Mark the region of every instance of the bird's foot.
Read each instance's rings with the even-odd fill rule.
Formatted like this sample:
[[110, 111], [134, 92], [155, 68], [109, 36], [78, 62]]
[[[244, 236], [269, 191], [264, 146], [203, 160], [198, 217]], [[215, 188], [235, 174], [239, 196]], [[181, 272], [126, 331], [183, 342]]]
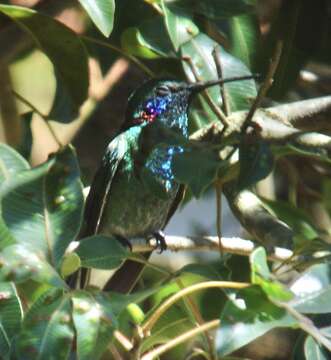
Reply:
[[131, 253], [132, 251], [132, 245], [130, 241], [124, 237], [120, 235], [115, 235], [116, 239], [120, 242], [123, 247], [128, 247], [130, 251]]
[[157, 252], [160, 254], [167, 249], [167, 245], [165, 240], [165, 236], [163, 232], [161, 230], [156, 232], [155, 232], [151, 238], [154, 238], [156, 241], [156, 249], [160, 250]]

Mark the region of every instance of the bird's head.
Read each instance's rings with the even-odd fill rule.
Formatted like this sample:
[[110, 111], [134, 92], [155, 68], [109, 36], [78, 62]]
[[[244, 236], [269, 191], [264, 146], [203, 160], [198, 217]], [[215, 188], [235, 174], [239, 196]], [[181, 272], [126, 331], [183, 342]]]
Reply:
[[244, 76], [225, 79], [220, 79], [204, 82], [190, 83], [168, 79], [153, 79], [146, 82], [140, 87], [129, 97], [125, 120], [126, 128], [137, 125], [145, 125], [154, 123], [156, 121], [161, 122], [165, 125], [171, 127], [184, 127], [183, 122], [187, 121], [187, 112], [189, 104], [196, 94], [211, 86], [231, 81], [252, 79], [255, 76]]

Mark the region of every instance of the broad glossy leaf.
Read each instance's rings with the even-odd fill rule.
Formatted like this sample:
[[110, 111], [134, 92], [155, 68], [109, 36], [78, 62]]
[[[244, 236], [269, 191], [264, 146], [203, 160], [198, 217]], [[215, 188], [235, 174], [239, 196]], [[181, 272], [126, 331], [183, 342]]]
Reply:
[[113, 28], [114, 17], [115, 7], [115, 0], [78, 0], [87, 12], [94, 23], [102, 33], [105, 36], [109, 36]]
[[158, 52], [151, 51], [152, 46], [147, 45], [145, 40], [141, 36], [138, 28], [129, 27], [122, 33], [121, 38], [121, 45], [124, 51], [132, 55], [144, 58], [150, 59], [159, 58]]
[[239, 155], [240, 169], [238, 181], [238, 187], [240, 191], [251, 186], [268, 176], [271, 171], [272, 171], [274, 163], [274, 158], [270, 148], [269, 144], [263, 141], [253, 137], [253, 141], [247, 134], [248, 138], [243, 139], [239, 147]]
[[99, 359], [108, 346], [113, 334], [113, 332], [117, 326], [117, 322], [114, 316], [111, 306], [111, 301], [101, 293], [94, 294], [86, 291], [77, 291], [72, 294], [73, 308], [73, 319], [77, 336], [77, 353], [80, 360]]
[[331, 268], [329, 264], [318, 264], [312, 266], [306, 271], [291, 285], [290, 290], [297, 296], [291, 302], [291, 304], [298, 312], [316, 314], [331, 313], [331, 305], [330, 301], [331, 295], [331, 281], [330, 272]]
[[295, 232], [295, 240], [299, 246], [306, 241], [310, 241], [318, 237], [318, 233], [307, 214], [303, 210], [296, 208], [292, 205], [288, 203], [280, 201], [274, 201], [263, 199], [262, 200], [265, 206], [272, 212], [282, 221], [289, 225]]
[[[199, 76], [202, 80], [218, 79], [218, 75], [212, 54], [212, 52], [216, 46], [219, 49], [218, 54], [222, 64], [224, 78], [236, 76], [252, 75], [251, 74], [250, 70], [238, 59], [228, 53], [213, 40], [204, 34], [201, 33], [184, 44], [181, 48], [181, 54], [185, 57], [190, 57], [196, 69]], [[254, 80], [247, 80], [243, 81], [238, 81], [225, 84], [224, 88], [227, 94], [230, 110], [232, 112], [249, 108], [251, 101], [256, 97], [256, 88]], [[217, 104], [221, 104], [220, 89], [217, 85], [207, 90], [213, 99]], [[184, 70], [188, 77], [193, 81], [195, 81], [194, 77], [190, 68], [186, 62], [184, 62]]]
[[138, 30], [137, 38], [139, 43], [157, 54], [161, 56], [175, 56], [175, 52], [173, 51], [173, 47], [168, 35], [166, 27], [163, 18], [158, 16], [143, 22], [139, 25]]
[[10, 349], [10, 345], [11, 345], [7, 334], [6, 331], [0, 321], [0, 355], [2, 359], [6, 360], [8, 359], [7, 355], [8, 356]]
[[26, 170], [30, 167], [28, 163], [21, 155], [8, 145], [4, 144], [0, 144], [0, 184], [2, 184], [5, 180], [9, 180], [13, 175], [21, 171]]
[[253, 69], [256, 62], [257, 49], [259, 36], [258, 23], [256, 15], [249, 14], [251, 15], [247, 15], [237, 16], [229, 19], [230, 31], [231, 51], [232, 55], [238, 58], [245, 63], [248, 68]]
[[83, 197], [78, 164], [72, 147], [68, 147], [43, 164], [35, 168], [18, 173], [15, 178], [6, 182], [2, 189], [2, 216], [11, 233], [20, 244], [28, 244], [30, 249], [34, 249], [38, 256], [44, 257], [54, 266], [59, 267], [64, 252], [68, 245], [75, 237], [79, 231], [83, 207]]
[[35, 360], [64, 359], [68, 359], [71, 350], [74, 337], [74, 332], [71, 315], [72, 315], [72, 304], [69, 295], [64, 295], [62, 291], [56, 290], [51, 290], [42, 295], [32, 306], [27, 313], [23, 323], [22, 329], [19, 335], [16, 343], [18, 356], [18, 360]]
[[31, 279], [41, 283], [46, 283], [58, 287], [65, 287], [65, 284], [59, 275], [53, 267], [43, 259], [43, 254], [39, 254], [33, 250], [20, 244], [16, 244], [5, 248], [0, 254], [0, 281], [14, 281], [18, 283]]
[[[21, 171], [29, 169], [29, 165], [27, 161], [18, 153], [12, 148], [4, 144], [0, 144], [0, 188], [7, 179], [7, 181], [15, 176], [15, 174]], [[1, 216], [0, 219], [0, 248], [2, 249], [16, 242], [14, 238], [8, 229]]]
[[183, 11], [167, 5], [166, 0], [161, 0], [164, 17], [165, 22], [168, 33], [175, 50], [177, 51], [182, 44], [183, 44], [199, 33], [199, 30], [192, 20], [192, 16], [191, 12]]
[[95, 235], [81, 240], [78, 247], [75, 251], [80, 258], [82, 267], [91, 267], [101, 269], [112, 269], [117, 267], [128, 257], [130, 253], [121, 245], [117, 239], [113, 237], [109, 237], [101, 235]]
[[308, 360], [326, 360], [330, 359], [330, 354], [323, 346], [316, 342], [316, 341], [313, 337], [309, 336], [305, 339], [304, 345], [304, 349], [305, 359]]
[[[87, 54], [84, 45], [76, 34], [66, 26], [50, 17], [24, 7], [5, 5], [0, 4], [0, 11], [16, 22], [18, 26], [32, 38], [37, 46], [47, 55], [53, 64], [58, 81], [62, 82], [67, 94], [71, 100], [73, 115], [78, 112], [79, 107], [87, 97], [88, 85], [88, 75]], [[63, 120], [59, 118], [55, 120]]]
[[5, 282], [0, 282], [0, 323], [5, 331], [9, 339], [16, 335], [20, 327], [21, 322], [23, 317], [23, 310], [21, 302], [19, 297], [17, 293], [15, 285], [13, 283]]
[[217, 154], [209, 149], [201, 149], [187, 148], [181, 153], [175, 154], [172, 163], [172, 168], [175, 178], [180, 182], [189, 185], [194, 196], [198, 198], [215, 179], [216, 177], [217, 171], [221, 164]]
[[274, 328], [279, 327], [294, 327], [298, 326], [297, 321], [283, 310], [270, 302], [260, 287], [251, 287], [239, 291], [236, 296], [236, 300], [228, 300], [221, 315], [221, 323], [216, 336], [216, 348], [219, 356], [223, 356], [231, 353], [237, 349], [245, 345]]
[[293, 298], [293, 294], [288, 290], [282, 284], [272, 277], [272, 275], [268, 267], [267, 261], [267, 257], [265, 249], [259, 246], [250, 256], [251, 270], [251, 280], [253, 284], [260, 285], [264, 292], [270, 299], [274, 299], [280, 301], [288, 301]]
[[196, 0], [166, 0], [166, 3], [183, 10], [188, 10], [198, 14], [201, 14], [211, 19], [229, 17], [237, 15], [248, 12], [254, 11], [255, 7], [255, 0], [206, 0], [202, 1]]

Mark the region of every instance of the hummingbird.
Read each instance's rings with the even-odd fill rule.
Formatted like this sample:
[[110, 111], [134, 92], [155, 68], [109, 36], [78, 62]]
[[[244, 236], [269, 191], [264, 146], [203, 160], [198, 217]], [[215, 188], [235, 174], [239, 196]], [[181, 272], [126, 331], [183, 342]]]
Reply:
[[[203, 90], [211, 86], [233, 81], [253, 79], [253, 76], [240, 76], [231, 78], [192, 83], [168, 79], [151, 79], [138, 88], [128, 99], [124, 125], [119, 133], [109, 144], [102, 159], [100, 166], [95, 175], [86, 201], [82, 237], [90, 236], [96, 234], [103, 234], [117, 239], [122, 243], [128, 243], [131, 238], [155, 238], [161, 251], [167, 249], [163, 231], [182, 199], [185, 191], [185, 186], [177, 182], [172, 170], [172, 160], [175, 155], [184, 151], [183, 147], [176, 141], [176, 137], [181, 136], [188, 139], [188, 113], [189, 107], [194, 97]], [[128, 293], [133, 289], [145, 265], [131, 260], [126, 260], [121, 267], [117, 270], [107, 283], [104, 290]], [[153, 191], [147, 179], [151, 179], [162, 191], [162, 196]], [[147, 253], [143, 255], [147, 260], [151, 253]], [[85, 280], [81, 274], [81, 287]]]

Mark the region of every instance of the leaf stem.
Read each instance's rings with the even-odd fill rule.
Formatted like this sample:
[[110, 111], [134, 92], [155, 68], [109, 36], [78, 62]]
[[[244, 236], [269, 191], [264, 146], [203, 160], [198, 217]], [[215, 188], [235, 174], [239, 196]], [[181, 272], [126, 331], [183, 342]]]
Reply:
[[49, 131], [60, 149], [64, 147], [64, 146], [59, 139], [53, 128], [49, 122], [49, 116], [44, 114], [28, 100], [14, 90], [12, 90], [12, 92], [17, 99], [27, 106], [34, 112], [42, 118]]
[[85, 35], [80, 35], [80, 37], [86, 41], [97, 44], [101, 46], [105, 47], [117, 52], [129, 60], [133, 63], [149, 76], [151, 77], [155, 77], [155, 74], [145, 65], [139, 60], [135, 57], [127, 53], [120, 48], [114, 45], [109, 43], [102, 40], [96, 39], [92, 37]]
[[162, 354], [178, 345], [185, 342], [195, 336], [203, 332], [213, 329], [217, 328], [220, 324], [220, 320], [216, 319], [211, 321], [210, 321], [201, 326], [197, 327], [182, 334], [162, 345], [156, 348], [149, 352], [145, 355], [141, 357], [141, 360], [152, 360], [156, 358]]
[[179, 300], [183, 297], [200, 290], [212, 288], [224, 288], [241, 289], [249, 286], [249, 283], [232, 282], [224, 281], [208, 281], [206, 282], [198, 283], [185, 288], [176, 293], [169, 298], [162, 304], [159, 307], [142, 326], [143, 333], [148, 333], [152, 328], [158, 320], [164, 313], [170, 307]]

